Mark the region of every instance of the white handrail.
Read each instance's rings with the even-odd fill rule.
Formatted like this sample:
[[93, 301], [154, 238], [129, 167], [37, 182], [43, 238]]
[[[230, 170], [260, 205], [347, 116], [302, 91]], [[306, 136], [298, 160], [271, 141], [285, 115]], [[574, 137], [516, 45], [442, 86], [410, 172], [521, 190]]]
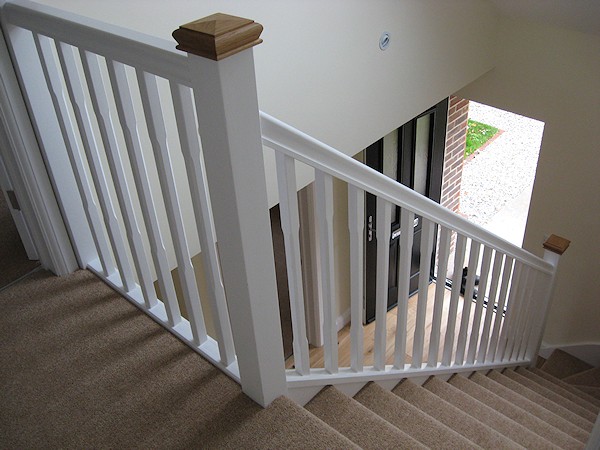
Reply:
[[117, 26], [51, 7], [24, 0], [15, 0], [2, 5], [2, 22], [20, 27], [114, 60], [121, 62], [187, 86], [192, 87], [188, 76], [187, 59], [185, 55], [174, 48], [173, 42]]
[[281, 121], [265, 113], [260, 113], [263, 141], [266, 146], [291, 156], [298, 160], [393, 203], [457, 232], [478, 242], [519, 260], [529, 266], [547, 274], [552, 274], [554, 269], [551, 264], [523, 249], [514, 245], [479, 226], [468, 221], [446, 208], [350, 157]]

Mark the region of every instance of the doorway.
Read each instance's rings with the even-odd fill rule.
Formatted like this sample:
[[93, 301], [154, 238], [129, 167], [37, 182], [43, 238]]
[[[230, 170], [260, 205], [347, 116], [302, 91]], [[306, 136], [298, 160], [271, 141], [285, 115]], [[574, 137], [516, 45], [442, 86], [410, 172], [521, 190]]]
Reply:
[[[371, 145], [365, 150], [365, 164], [437, 202], [440, 202], [448, 108], [448, 99], [445, 99]], [[376, 196], [366, 193], [365, 221], [366, 241], [365, 254], [365, 324], [375, 320], [377, 249]], [[391, 223], [387, 226], [391, 227], [388, 287], [388, 310], [397, 305], [398, 284], [397, 271], [400, 252], [400, 224], [401, 208], [397, 206], [392, 209]], [[422, 225], [421, 217], [415, 215], [410, 284], [409, 289], [411, 295], [417, 290], [419, 274], [421, 229]], [[435, 258], [435, 248], [430, 257]], [[433, 276], [433, 263], [431, 276]]]

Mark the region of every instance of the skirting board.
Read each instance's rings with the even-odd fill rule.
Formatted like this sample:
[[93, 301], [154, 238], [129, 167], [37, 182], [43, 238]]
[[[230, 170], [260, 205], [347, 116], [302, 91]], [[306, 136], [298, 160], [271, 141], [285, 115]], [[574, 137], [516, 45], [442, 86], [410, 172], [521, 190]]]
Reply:
[[350, 322], [351, 315], [351, 311], [352, 310], [348, 309], [341, 314], [341, 315], [336, 318], [336, 324], [337, 332], [342, 331], [340, 330]]
[[542, 343], [539, 354], [544, 358], [548, 358], [554, 349], [560, 349], [582, 360], [595, 367], [600, 367], [600, 344], [582, 344], [563, 346], [557, 346], [555, 347]]

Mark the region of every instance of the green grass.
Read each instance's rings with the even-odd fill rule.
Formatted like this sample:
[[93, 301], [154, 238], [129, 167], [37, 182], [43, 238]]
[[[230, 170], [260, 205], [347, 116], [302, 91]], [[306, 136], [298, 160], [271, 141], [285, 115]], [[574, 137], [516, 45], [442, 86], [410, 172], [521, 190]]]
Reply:
[[497, 128], [478, 122], [472, 120], [468, 120], [468, 126], [465, 151], [465, 158], [472, 154], [490, 139], [499, 131]]

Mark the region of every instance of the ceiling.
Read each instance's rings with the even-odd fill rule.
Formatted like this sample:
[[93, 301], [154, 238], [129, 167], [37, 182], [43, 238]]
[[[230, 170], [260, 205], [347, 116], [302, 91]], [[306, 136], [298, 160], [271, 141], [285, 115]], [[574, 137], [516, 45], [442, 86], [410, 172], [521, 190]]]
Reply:
[[490, 0], [497, 8], [501, 13], [513, 18], [523, 19], [582, 32], [595, 34], [600, 36], [600, 0]]

